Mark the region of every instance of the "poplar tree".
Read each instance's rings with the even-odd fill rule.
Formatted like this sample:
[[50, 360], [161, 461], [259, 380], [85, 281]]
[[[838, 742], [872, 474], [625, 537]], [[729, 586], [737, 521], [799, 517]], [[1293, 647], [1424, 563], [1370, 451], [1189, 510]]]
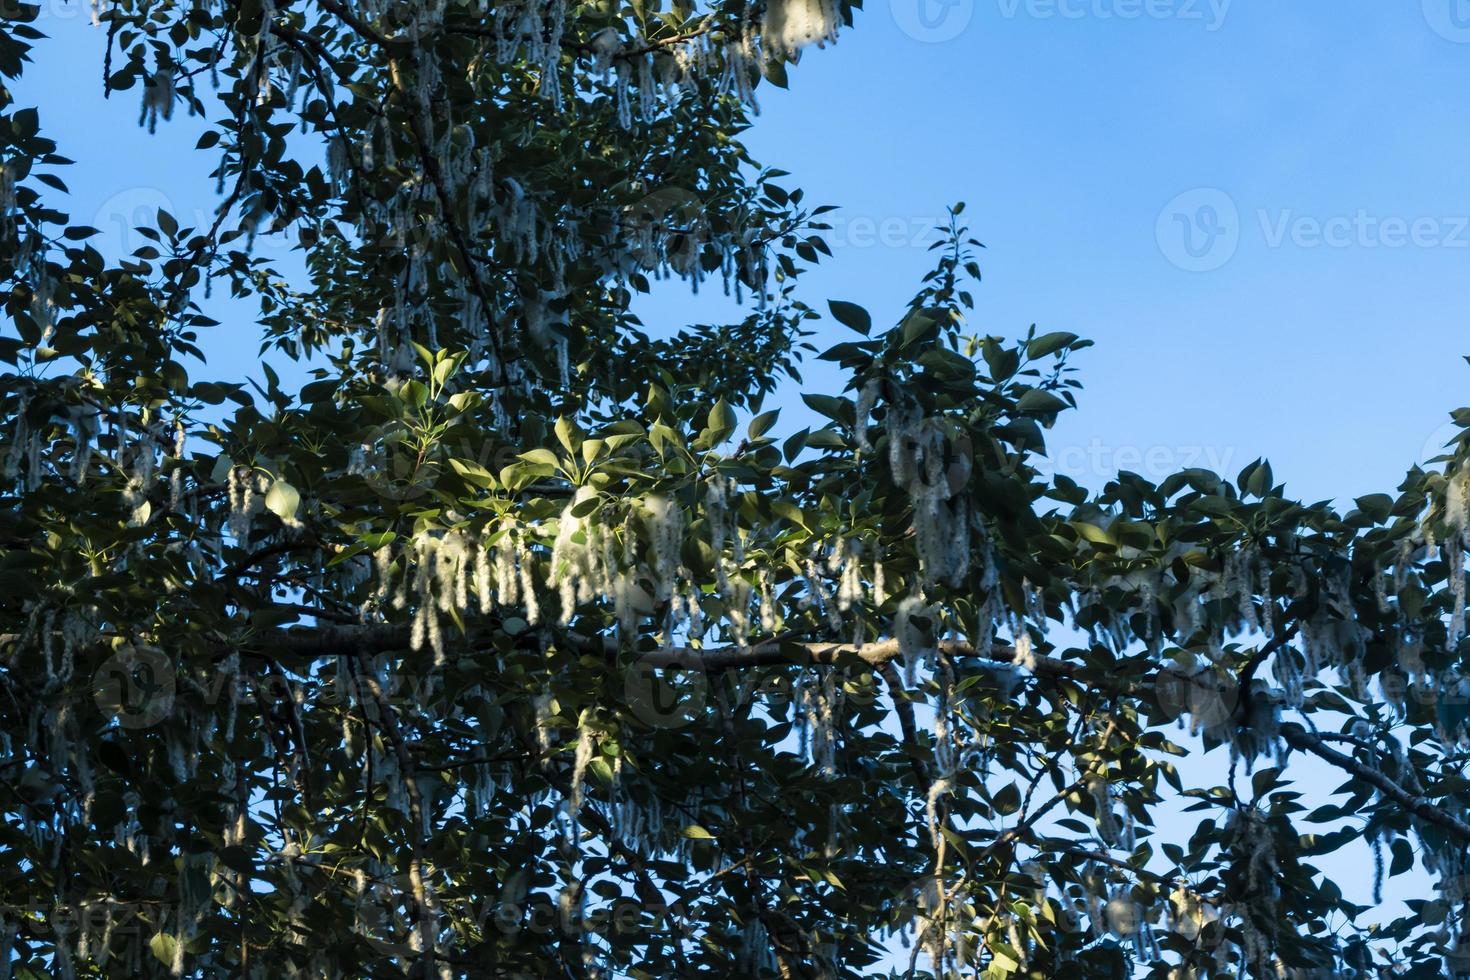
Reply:
[[[1462, 436], [1397, 489], [1344, 506], [1293, 501], [1262, 461], [1231, 477], [1191, 468], [1156, 483], [1122, 472], [1097, 494], [1038, 469], [1048, 428], [1077, 402], [1075, 334], [982, 335], [970, 323], [978, 247], [955, 206], [914, 296], [875, 313], [843, 301], [807, 305], [799, 277], [828, 254], [823, 213], [740, 144], [762, 94], [854, 24], [849, 0], [639, 0], [93, 0], [108, 49], [100, 82], [121, 127], [203, 121], [197, 155], [218, 185], [217, 211], [197, 228], [159, 210], [130, 255], [103, 255], [96, 230], [67, 216], [67, 152], [12, 90], [41, 41], [37, 7], [12, 0], [0, 10], [0, 465], [0, 970], [5, 976], [490, 977], [1439, 977], [1465, 968], [1468, 710], [1464, 599], [1470, 453]], [[639, 295], [674, 290], [731, 296], [737, 321], [650, 331], [631, 311]], [[799, 365], [820, 326], [846, 390], [802, 395], [821, 427], [783, 427], [771, 395], [800, 391]], [[206, 357], [224, 330], [259, 336], [259, 365]], [[1423, 883], [1403, 917], [1381, 904], [1385, 876]], [[1329, 879], [1313, 862], [1336, 852], [1357, 856], [1362, 880]], [[294, 243], [289, 264], [253, 247], [267, 233]]]

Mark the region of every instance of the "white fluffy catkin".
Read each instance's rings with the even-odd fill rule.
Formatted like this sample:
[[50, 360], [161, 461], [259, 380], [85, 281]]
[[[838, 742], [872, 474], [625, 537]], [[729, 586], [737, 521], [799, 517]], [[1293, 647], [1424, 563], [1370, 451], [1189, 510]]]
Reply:
[[767, 52], [778, 57], [791, 57], [805, 47], [814, 43], [820, 45], [836, 41], [840, 20], [835, 0], [768, 0], [761, 28], [762, 42]]

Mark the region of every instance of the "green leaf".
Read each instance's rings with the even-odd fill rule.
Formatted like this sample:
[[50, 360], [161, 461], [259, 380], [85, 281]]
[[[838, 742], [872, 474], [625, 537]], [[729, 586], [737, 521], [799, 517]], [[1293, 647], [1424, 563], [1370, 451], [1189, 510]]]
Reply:
[[747, 432], [748, 438], [753, 441], [761, 438], [776, 422], [780, 413], [780, 409], [774, 409], [755, 416], [748, 425]]
[[792, 463], [805, 447], [807, 439], [810, 433], [810, 429], [804, 429], [790, 436], [785, 442], [783, 448], [783, 455], [788, 463]]
[[543, 466], [558, 467], [560, 462], [559, 457], [550, 449], [543, 447], [538, 447], [519, 454], [518, 458], [532, 464]]
[[711, 840], [715, 839], [713, 834], [701, 826], [695, 824], [684, 827], [682, 831], [682, 836], [688, 839], [707, 839]]
[[282, 479], [277, 479], [272, 484], [266, 495], [265, 502], [266, 507], [284, 521], [290, 523], [295, 521], [300, 502], [299, 492], [289, 483]]
[[455, 373], [459, 363], [458, 358], [444, 358], [435, 364], [433, 370], [433, 377], [436, 384], [442, 387], [447, 380]]
[[804, 393], [801, 397], [805, 403], [815, 411], [834, 421], [850, 425], [852, 418], [852, 404], [849, 400], [840, 397], [817, 394], [808, 394]]
[[711, 440], [711, 445], [716, 445], [721, 442], [735, 429], [737, 422], [735, 414], [726, 400], [722, 397], [717, 401], [708, 414], [707, 421], [707, 428], [715, 435]]
[[828, 304], [833, 317], [846, 326], [864, 336], [868, 336], [871, 331], [872, 323], [870, 314], [862, 307], [856, 304], [844, 301], [832, 300]]
[[1069, 407], [1065, 401], [1051, 392], [1041, 389], [1033, 388], [1025, 393], [1020, 399], [1017, 406], [1020, 411], [1025, 413], [1047, 415], [1063, 411]]
[[456, 459], [450, 459], [450, 467], [468, 482], [475, 486], [485, 489], [494, 488], [497, 484], [495, 477], [484, 468], [475, 462]]
[[930, 310], [918, 310], [911, 314], [905, 319], [900, 328], [900, 347], [906, 347], [922, 339], [926, 339], [936, 332], [939, 320]]
[[555, 424], [555, 432], [560, 442], [569, 454], [576, 454], [582, 438], [580, 431], [575, 422], [566, 416], [558, 418]]
[[1392, 860], [1389, 872], [1389, 876], [1396, 876], [1404, 873], [1412, 869], [1414, 865], [1414, 853], [1412, 847], [1407, 839], [1401, 837], [1393, 840], [1391, 847]]
[[1035, 360], [1042, 358], [1068, 347], [1079, 339], [1076, 334], [1064, 332], [1052, 332], [1036, 338], [1027, 343], [1027, 354], [1030, 359]]
[[1075, 521], [1069, 525], [1084, 539], [1095, 544], [1115, 544], [1117, 540], [1106, 530], [1090, 523]]
[[165, 965], [171, 967], [174, 961], [175, 953], [178, 942], [177, 938], [167, 933], [159, 932], [150, 939], [149, 947], [155, 958]]

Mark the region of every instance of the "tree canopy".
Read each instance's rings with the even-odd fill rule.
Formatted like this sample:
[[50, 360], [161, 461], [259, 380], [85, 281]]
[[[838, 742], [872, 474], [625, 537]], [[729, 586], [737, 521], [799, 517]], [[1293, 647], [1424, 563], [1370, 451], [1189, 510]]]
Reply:
[[[1261, 461], [1232, 476], [1190, 468], [1157, 483], [1123, 472], [1098, 493], [1038, 470], [1048, 428], [1077, 402], [1077, 335], [1033, 330], [1013, 341], [971, 329], [978, 248], [957, 205], [914, 297], [875, 314], [843, 300], [807, 305], [797, 284], [825, 256], [823, 213], [740, 144], [761, 92], [855, 21], [849, 0], [726, 0], [709, 5], [521, 0], [93, 0], [108, 49], [101, 85], [152, 129], [185, 112], [210, 121], [196, 151], [214, 168], [220, 204], [208, 228], [159, 211], [130, 256], [107, 257], [65, 212], [67, 148], [46, 137], [42, 113], [0, 88], [0, 287], [3, 291], [0, 558], [0, 969], [6, 976], [835, 977], [1437, 977], [1466, 970], [1470, 672], [1464, 626], [1470, 451], [1463, 436], [1398, 488], [1342, 506], [1294, 501]], [[263, 358], [300, 362], [305, 386], [206, 360], [212, 290], [252, 309]], [[849, 338], [819, 354], [850, 379], [843, 393], [802, 396], [825, 424], [791, 433], [766, 403], [794, 388], [817, 320]], [[742, 306], [740, 321], [651, 331], [631, 311], [638, 295], [665, 289], [723, 290]], [[41, 34], [32, 4], [0, 7], [0, 74], [19, 79]], [[1396, 919], [1375, 906], [1384, 876], [1421, 875], [1427, 891]], [[1329, 879], [1312, 862], [1349, 847], [1377, 859], [1360, 883]], [[290, 235], [300, 276], [251, 248], [265, 232]], [[1337, 775], [1328, 800], [1303, 791], [1304, 766]]]

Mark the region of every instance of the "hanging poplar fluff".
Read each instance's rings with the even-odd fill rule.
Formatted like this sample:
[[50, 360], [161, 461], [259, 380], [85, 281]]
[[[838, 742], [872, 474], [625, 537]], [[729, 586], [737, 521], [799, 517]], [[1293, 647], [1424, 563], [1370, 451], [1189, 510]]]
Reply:
[[30, 396], [28, 392], [20, 394], [14, 410], [15, 421], [5, 459], [3, 471], [4, 478], [8, 481], [13, 481], [19, 478], [22, 468], [22, 462], [27, 456], [27, 449], [30, 433], [26, 417]]
[[798, 727], [801, 754], [808, 755], [811, 762], [823, 776], [834, 776], [837, 771], [836, 755], [838, 740], [837, 722], [840, 717], [844, 696], [838, 671], [827, 671], [814, 683], [802, 675], [793, 689], [794, 700], [793, 707], [800, 717], [801, 723]]
[[736, 490], [736, 481], [715, 471], [706, 478], [704, 501], [704, 514], [709, 533], [710, 548], [715, 557], [716, 591], [723, 599], [729, 596], [731, 563], [726, 554], [726, 545], [733, 541], [733, 560], [737, 563], [743, 559], [743, 543], [735, 526], [734, 517], [730, 505], [730, 499]]
[[974, 920], [974, 914], [962, 891], [946, 889], [937, 878], [926, 876], [913, 899], [915, 932], [915, 943], [930, 958], [935, 976], [950, 976], [949, 966], [961, 971], [975, 959], [975, 948], [971, 930]]
[[[1333, 668], [1360, 698], [1366, 694], [1368, 678], [1362, 664], [1372, 632], [1359, 622], [1353, 611], [1350, 583], [1345, 570], [1316, 582], [1320, 598], [1313, 615], [1300, 623], [1299, 632], [1301, 642], [1300, 661], [1296, 651], [1284, 649], [1277, 655], [1273, 667], [1273, 674], [1282, 684], [1285, 703], [1293, 708], [1301, 706], [1306, 679], [1315, 679], [1324, 669]], [[1308, 583], [1304, 580], [1296, 586], [1297, 595], [1304, 598], [1309, 592]]]
[[860, 389], [855, 407], [855, 425], [854, 434], [859, 449], [867, 451], [872, 449], [869, 433], [870, 419], [883, 387], [883, 379], [874, 377], [867, 380]]
[[1460, 462], [1446, 481], [1444, 507], [1445, 538], [1442, 545], [1448, 567], [1449, 584], [1453, 603], [1450, 625], [1452, 639], [1456, 640], [1465, 635], [1466, 620], [1465, 615], [1465, 552], [1470, 543], [1470, 535], [1466, 532], [1470, 524], [1470, 458]]
[[1269, 687], [1262, 679], [1252, 680], [1249, 711], [1245, 719], [1234, 726], [1230, 739], [1232, 761], [1243, 758], [1246, 763], [1246, 771], [1250, 772], [1256, 759], [1264, 755], [1273, 755], [1278, 766], [1285, 766], [1287, 748], [1280, 736], [1281, 712], [1285, 697], [1282, 691]]
[[586, 770], [593, 756], [596, 745], [595, 733], [584, 717], [579, 728], [578, 738], [574, 752], [573, 768], [568, 795], [566, 799], [567, 815], [574, 823], [583, 805]]
[[169, 474], [169, 493], [170, 507], [177, 511], [182, 504], [183, 484], [183, 471], [186, 435], [185, 430], [181, 422], [176, 421], [171, 454], [176, 462]]
[[767, 0], [761, 27], [762, 44], [767, 53], [776, 57], [789, 59], [799, 54], [801, 49], [812, 44], [822, 46], [829, 42], [835, 42], [840, 25], [840, 17], [835, 0]]
[[253, 519], [264, 510], [264, 495], [269, 485], [266, 475], [248, 466], [235, 465], [229, 468], [227, 479], [227, 503], [228, 509], [227, 524], [230, 534], [238, 544], [245, 544], [250, 536]]
[[[1225, 829], [1228, 836], [1227, 849], [1237, 870], [1244, 878], [1243, 894], [1247, 896], [1257, 915], [1267, 922], [1275, 918], [1275, 907], [1280, 895], [1279, 889], [1280, 869], [1277, 861], [1275, 839], [1265, 813], [1253, 807], [1230, 812]], [[1248, 910], [1241, 917], [1247, 957], [1259, 964], [1263, 955], [1269, 954], [1269, 944], [1255, 929], [1252, 916]]]
[[1455, 671], [1451, 670], [1443, 673], [1438, 679], [1436, 698], [1436, 732], [1442, 745], [1449, 751], [1454, 751], [1470, 744], [1470, 713], [1465, 706], [1470, 703], [1470, 677], [1466, 677]]
[[915, 539], [923, 580], [927, 588], [941, 581], [959, 588], [971, 565], [971, 533], [972, 516], [961, 492], [968, 485], [972, 466], [968, 456], [949, 443], [938, 420], [919, 417], [916, 411], [890, 406], [885, 421], [890, 469], [894, 482], [911, 497]]
[[1196, 940], [1208, 925], [1218, 920], [1219, 915], [1215, 908], [1201, 899], [1194, 891], [1181, 885], [1169, 895], [1168, 908], [1169, 930], [1192, 942]]
[[1092, 775], [1086, 782], [1086, 788], [1093, 801], [1100, 838], [1110, 847], [1132, 850], [1135, 844], [1135, 829], [1131, 812], [1125, 806], [1123, 821], [1119, 821], [1113, 807], [1114, 800], [1109, 780], [1104, 775]]
[[654, 494], [642, 498], [641, 505], [651, 535], [652, 561], [656, 601], [668, 601], [673, 597], [677, 581], [677, 574], [680, 567], [684, 527], [684, 515], [676, 503], [666, 496]]
[[1203, 735], [1207, 741], [1230, 745], [1232, 762], [1244, 759], [1249, 772], [1258, 756], [1273, 754], [1279, 763], [1284, 763], [1286, 748], [1280, 737], [1281, 709], [1289, 700], [1288, 695], [1259, 678], [1253, 680], [1250, 694], [1249, 711], [1242, 719], [1237, 710], [1234, 679], [1226, 669], [1208, 661], [1195, 660], [1176, 669], [1163, 689], [1179, 709], [1179, 725], [1195, 736]]
[[139, 119], [139, 126], [146, 126], [150, 134], [155, 133], [157, 121], [161, 117], [166, 121], [171, 119], [176, 96], [172, 66], [161, 66], [158, 71], [147, 78], [142, 88], [142, 106]]
[[894, 632], [900, 648], [900, 655], [905, 668], [905, 680], [910, 686], [914, 685], [917, 669], [921, 662], [926, 666], [932, 666], [933, 659], [937, 652], [931, 631], [924, 629], [914, 622], [915, 617], [926, 619], [933, 615], [933, 610], [920, 595], [907, 595], [899, 604], [894, 621]]
[[[15, 192], [15, 175], [13, 166], [6, 163], [4, 159], [0, 157], [0, 240], [10, 243], [18, 237], [17, 217], [24, 217], [17, 207]], [[19, 270], [25, 266], [21, 256], [15, 256], [14, 266]]]
[[394, 604], [400, 608], [408, 604], [410, 589], [415, 603], [410, 639], [410, 647], [417, 652], [427, 647], [433, 651], [435, 667], [441, 666], [446, 658], [440, 614], [451, 614], [461, 621], [470, 612], [469, 575], [475, 563], [475, 543], [464, 530], [449, 530], [439, 535], [426, 530], [415, 537], [411, 545], [412, 557], [408, 561], [399, 595]]
[[612, 539], [605, 526], [578, 516], [576, 512], [589, 502], [596, 500], [597, 492], [591, 485], [579, 488], [560, 516], [557, 535], [551, 556], [549, 585], [558, 589], [560, 604], [560, 624], [565, 626], [570, 623], [578, 604], [589, 602], [599, 596], [605, 597], [614, 592], [610, 569], [613, 565]]

